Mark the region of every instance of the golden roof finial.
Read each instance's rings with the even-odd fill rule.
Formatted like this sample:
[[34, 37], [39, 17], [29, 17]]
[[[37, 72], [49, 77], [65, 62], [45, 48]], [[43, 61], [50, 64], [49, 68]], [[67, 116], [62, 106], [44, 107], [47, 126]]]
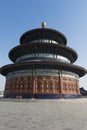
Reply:
[[46, 28], [46, 22], [42, 22], [42, 28]]

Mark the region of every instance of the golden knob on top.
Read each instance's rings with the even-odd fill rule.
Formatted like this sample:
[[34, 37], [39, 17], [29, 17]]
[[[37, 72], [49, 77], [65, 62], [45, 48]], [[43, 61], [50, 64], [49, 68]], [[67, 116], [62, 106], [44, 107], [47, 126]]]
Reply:
[[46, 28], [46, 22], [42, 22], [42, 28]]

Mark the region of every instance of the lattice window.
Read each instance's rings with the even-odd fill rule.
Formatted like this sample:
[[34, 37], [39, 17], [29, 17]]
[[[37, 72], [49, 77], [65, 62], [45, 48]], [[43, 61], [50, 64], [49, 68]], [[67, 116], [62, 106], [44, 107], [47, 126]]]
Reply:
[[59, 82], [57, 81], [54, 82], [55, 90], [58, 91], [59, 91]]
[[67, 90], [67, 83], [65, 82], [64, 81], [63, 86], [64, 90]]
[[44, 83], [44, 91], [45, 93], [48, 89], [48, 85], [47, 81], [44, 81], [43, 85]]
[[42, 91], [42, 82], [41, 81], [37, 81], [37, 91], [40, 92]]
[[48, 82], [48, 87], [49, 91], [53, 91], [53, 82], [51, 81]]

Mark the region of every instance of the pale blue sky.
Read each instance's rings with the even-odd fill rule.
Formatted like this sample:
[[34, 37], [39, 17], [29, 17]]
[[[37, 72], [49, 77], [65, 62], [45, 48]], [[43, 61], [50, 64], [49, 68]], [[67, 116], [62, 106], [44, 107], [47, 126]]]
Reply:
[[[67, 38], [67, 45], [77, 51], [78, 55], [78, 59], [77, 60], [74, 64], [85, 67], [87, 70], [87, 58], [86, 60], [87, 52], [86, 54], [87, 50], [87, 0], [0, 0], [0, 66], [1, 66], [12, 63], [9, 59], [8, 57], [8, 53], [10, 50], [11, 49], [16, 46], [19, 45], [19, 40], [21, 35], [25, 32], [31, 29], [36, 28], [40, 28], [41, 26], [41, 22], [46, 21], [47, 25], [47, 28], [52, 28], [58, 30], [63, 33]], [[80, 87], [84, 86], [85, 89], [87, 89], [87, 75], [82, 78], [80, 78]], [[5, 77], [0, 75], [0, 89], [2, 90], [4, 89], [5, 81]]]

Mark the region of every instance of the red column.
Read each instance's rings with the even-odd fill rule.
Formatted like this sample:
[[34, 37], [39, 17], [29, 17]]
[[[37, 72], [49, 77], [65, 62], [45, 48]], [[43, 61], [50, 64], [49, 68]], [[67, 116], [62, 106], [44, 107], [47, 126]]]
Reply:
[[62, 94], [62, 90], [61, 83], [61, 76], [59, 74], [59, 93]]

